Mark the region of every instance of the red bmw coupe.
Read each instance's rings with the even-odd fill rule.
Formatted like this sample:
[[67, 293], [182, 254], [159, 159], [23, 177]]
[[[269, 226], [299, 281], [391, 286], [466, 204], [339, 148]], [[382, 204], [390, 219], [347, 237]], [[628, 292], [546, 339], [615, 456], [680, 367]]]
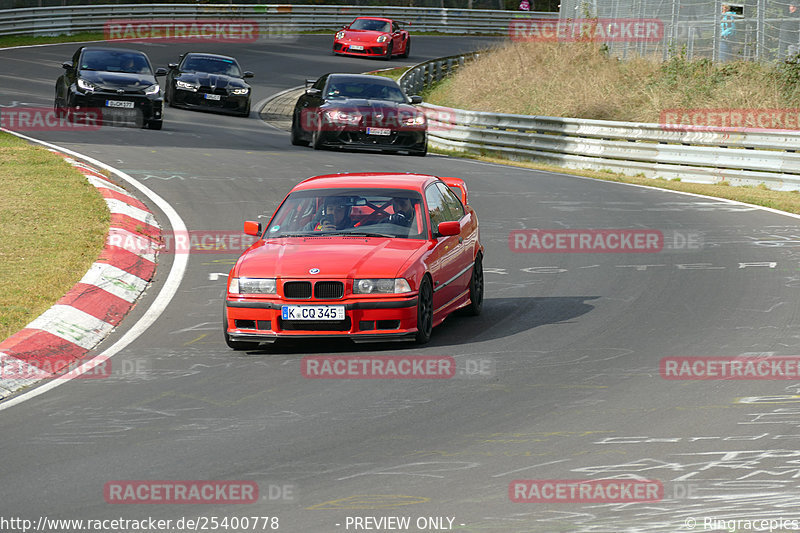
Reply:
[[388, 60], [397, 55], [404, 58], [409, 56], [411, 45], [409, 33], [405, 30], [400, 28], [399, 22], [387, 18], [371, 17], [358, 17], [349, 25], [344, 27], [335, 34], [333, 49], [334, 54], [374, 57], [379, 57]]
[[412, 340], [426, 344], [434, 328], [455, 311], [476, 315], [481, 311], [484, 289], [482, 262], [484, 250], [480, 242], [477, 213], [468, 205], [467, 188], [463, 180], [415, 174], [354, 173], [325, 175], [306, 179], [292, 189], [264, 229], [259, 222], [245, 221], [244, 232], [260, 238], [242, 254], [229, 274], [224, 310], [224, 338], [233, 350], [255, 349], [261, 343], [271, 343], [280, 338], [345, 337], [357, 342]]

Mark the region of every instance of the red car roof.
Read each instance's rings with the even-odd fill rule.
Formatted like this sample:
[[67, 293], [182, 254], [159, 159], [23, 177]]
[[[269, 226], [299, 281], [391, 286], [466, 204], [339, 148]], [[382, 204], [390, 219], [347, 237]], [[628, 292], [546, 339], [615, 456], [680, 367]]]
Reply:
[[364, 173], [344, 173], [323, 175], [309, 178], [299, 183], [293, 190], [303, 190], [325, 188], [347, 188], [351, 187], [409, 189], [421, 191], [430, 183], [439, 179], [435, 176], [422, 174], [404, 173], [389, 173], [368, 172]]

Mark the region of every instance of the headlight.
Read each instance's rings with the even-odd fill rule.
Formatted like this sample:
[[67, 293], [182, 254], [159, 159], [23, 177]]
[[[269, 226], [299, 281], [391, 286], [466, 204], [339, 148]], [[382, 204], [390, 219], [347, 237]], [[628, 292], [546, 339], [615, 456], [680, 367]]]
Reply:
[[180, 80], [176, 80], [176, 87], [179, 89], [188, 90], [196, 92], [197, 91], [199, 86], [191, 83], [185, 82]]
[[354, 279], [353, 294], [396, 294], [412, 292], [409, 283], [403, 278], [395, 279]]
[[408, 126], [419, 125], [423, 125], [426, 123], [426, 119], [425, 115], [418, 115], [414, 117], [407, 117], [403, 118], [403, 124]]
[[381, 43], [386, 42], [389, 38], [389, 36], [384, 34], [385, 35], [381, 35], [377, 38], [377, 42]]
[[338, 110], [333, 110], [331, 111], [326, 111], [325, 114], [326, 117], [330, 122], [348, 124], [359, 124], [362, 115], [355, 113], [349, 113], [344, 111]]
[[93, 84], [87, 81], [80, 78], [77, 79], [77, 84], [78, 88], [84, 91], [91, 92], [93, 92], [97, 87]]
[[160, 86], [157, 84], [155, 84], [145, 89], [145, 94], [149, 96], [149, 95], [153, 95], [158, 94], [160, 90]]
[[230, 283], [229, 292], [232, 294], [276, 294], [276, 278], [233, 278]]
[[231, 90], [231, 94], [236, 95], [244, 95], [248, 94], [249, 90], [249, 88], [239, 88]]
[[345, 35], [345, 31], [341, 31], [336, 33], [335, 39], [340, 40], [338, 39], [343, 39]]

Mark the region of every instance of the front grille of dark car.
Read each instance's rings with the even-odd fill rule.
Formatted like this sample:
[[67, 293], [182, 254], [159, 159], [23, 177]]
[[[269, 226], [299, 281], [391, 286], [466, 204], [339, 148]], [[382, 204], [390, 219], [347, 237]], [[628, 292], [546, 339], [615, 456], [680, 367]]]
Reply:
[[287, 331], [334, 331], [338, 332], [343, 331], [349, 331], [351, 328], [351, 322], [350, 317], [346, 317], [344, 321], [298, 321], [280, 320], [280, 326], [282, 330]]
[[290, 299], [310, 299], [312, 294], [312, 289], [311, 282], [305, 281], [291, 281], [284, 283], [283, 288], [285, 298]]
[[198, 93], [206, 94], [216, 94], [224, 96], [227, 96], [228, 92], [226, 88], [213, 88], [209, 86], [202, 86], [198, 89]]
[[314, 297], [317, 299], [339, 299], [343, 297], [344, 293], [344, 284], [339, 281], [317, 281], [314, 286]]

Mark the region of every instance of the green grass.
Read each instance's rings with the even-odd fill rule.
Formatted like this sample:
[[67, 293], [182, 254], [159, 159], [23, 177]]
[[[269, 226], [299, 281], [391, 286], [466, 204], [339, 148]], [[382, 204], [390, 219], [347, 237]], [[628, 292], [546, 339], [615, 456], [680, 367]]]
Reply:
[[75, 169], [59, 156], [5, 133], [0, 133], [0, 221], [0, 301], [0, 340], [10, 336], [46, 310], [80, 280], [102, 251], [110, 218], [106, 205], [98, 191]]
[[394, 67], [396, 68], [381, 69], [373, 71], [366, 72], [365, 74], [382, 76], [390, 78], [396, 81], [411, 67]]
[[29, 45], [75, 42], [92, 41], [100, 41], [104, 40], [104, 35], [101, 31], [97, 33], [81, 33], [70, 35], [63, 35], [42, 37], [22, 35], [4, 36], [0, 36], [0, 48]]

